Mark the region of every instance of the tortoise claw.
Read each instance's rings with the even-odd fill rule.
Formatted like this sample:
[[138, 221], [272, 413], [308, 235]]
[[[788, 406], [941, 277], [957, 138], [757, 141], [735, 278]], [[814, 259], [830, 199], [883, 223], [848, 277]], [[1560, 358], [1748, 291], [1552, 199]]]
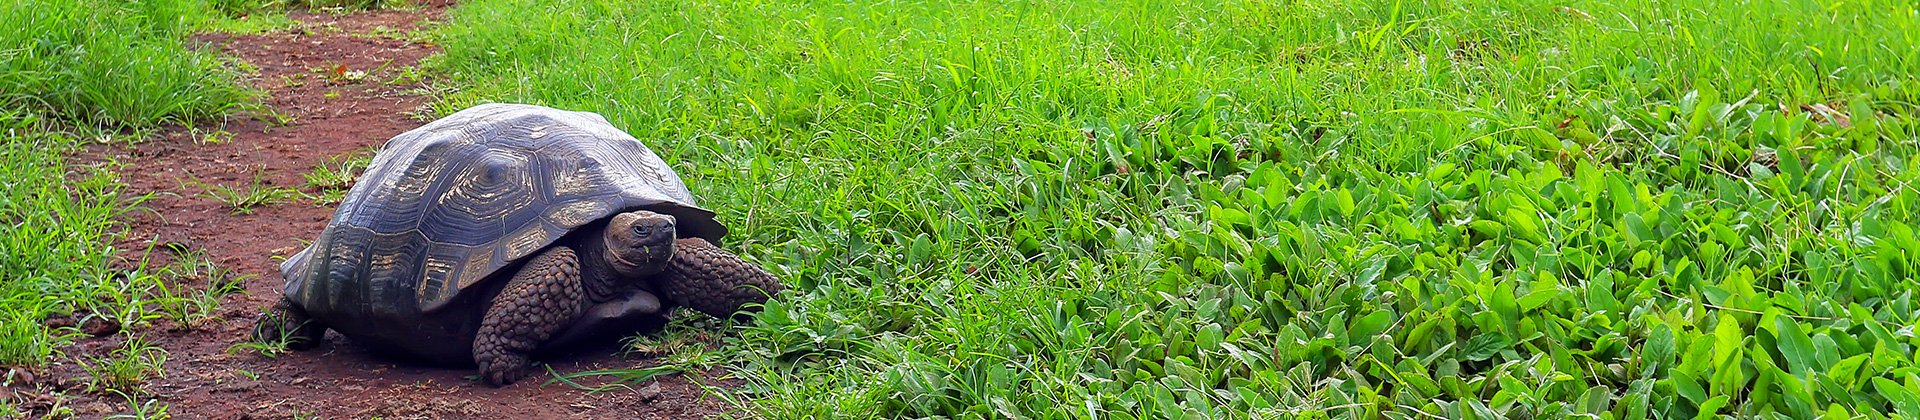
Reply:
[[489, 385], [497, 387], [509, 385], [526, 377], [530, 369], [531, 362], [527, 357], [510, 354], [500, 354], [494, 357], [484, 358], [478, 361], [478, 369], [484, 379]]

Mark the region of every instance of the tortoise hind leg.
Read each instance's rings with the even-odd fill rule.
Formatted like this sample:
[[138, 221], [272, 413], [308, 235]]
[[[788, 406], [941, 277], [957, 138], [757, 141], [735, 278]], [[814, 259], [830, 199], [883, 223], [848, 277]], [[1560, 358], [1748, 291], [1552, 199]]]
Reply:
[[327, 328], [309, 316], [297, 305], [283, 297], [272, 310], [262, 316], [256, 325], [252, 335], [252, 340], [257, 343], [266, 343], [281, 342], [289, 350], [306, 350], [317, 346], [322, 339]]
[[530, 354], [565, 326], [573, 323], [584, 311], [586, 298], [581, 278], [579, 259], [573, 251], [564, 247], [554, 247], [539, 254], [524, 265], [491, 303], [482, 321], [473, 346], [473, 356], [480, 373], [489, 384], [497, 386], [509, 384], [526, 376], [531, 363]]
[[764, 270], [698, 237], [676, 240], [674, 257], [659, 275], [656, 283], [662, 291], [662, 297], [718, 318], [731, 318], [748, 303], [765, 303], [768, 298], [784, 289], [784, 285]]

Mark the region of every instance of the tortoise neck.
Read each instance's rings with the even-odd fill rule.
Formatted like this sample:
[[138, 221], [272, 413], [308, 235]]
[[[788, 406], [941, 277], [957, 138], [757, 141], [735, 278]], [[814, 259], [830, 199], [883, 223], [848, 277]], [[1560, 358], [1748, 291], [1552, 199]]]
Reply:
[[610, 251], [607, 246], [605, 236], [597, 231], [582, 236], [575, 247], [579, 256], [582, 271], [581, 280], [589, 298], [594, 302], [603, 302], [611, 300], [636, 286], [638, 282], [621, 272], [612, 261]]

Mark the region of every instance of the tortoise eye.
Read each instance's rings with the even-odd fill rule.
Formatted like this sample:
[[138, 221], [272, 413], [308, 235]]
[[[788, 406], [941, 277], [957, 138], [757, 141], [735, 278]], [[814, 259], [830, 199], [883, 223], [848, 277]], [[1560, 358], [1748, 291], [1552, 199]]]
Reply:
[[634, 235], [642, 237], [649, 236], [649, 235], [651, 229], [647, 226], [643, 224], [636, 224], [632, 226], [632, 231]]

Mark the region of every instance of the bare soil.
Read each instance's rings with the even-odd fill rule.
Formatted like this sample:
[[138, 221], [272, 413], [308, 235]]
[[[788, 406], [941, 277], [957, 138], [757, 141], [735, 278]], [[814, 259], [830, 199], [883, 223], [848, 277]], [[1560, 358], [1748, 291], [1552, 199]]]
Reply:
[[[415, 66], [437, 49], [409, 35], [426, 22], [441, 19], [451, 1], [435, 0], [416, 10], [384, 10], [345, 14], [294, 12], [299, 28], [260, 35], [205, 34], [194, 40], [253, 67], [252, 83], [267, 95], [267, 111], [208, 126], [176, 129], [135, 145], [94, 145], [78, 159], [116, 167], [131, 196], [153, 195], [125, 218], [132, 233], [117, 246], [136, 259], [150, 248], [157, 264], [183, 252], [204, 252], [205, 258], [240, 275], [245, 292], [226, 296], [212, 320], [190, 326], [165, 323], [134, 332], [168, 351], [164, 377], [145, 383], [139, 401], [158, 400], [177, 418], [240, 419], [301, 418], [702, 418], [728, 413], [731, 407], [705, 391], [698, 382], [723, 386], [731, 384], [716, 373], [676, 375], [614, 391], [591, 393], [560, 384], [547, 385], [544, 373], [500, 389], [469, 379], [472, 370], [430, 367], [381, 358], [332, 333], [318, 349], [269, 357], [233, 345], [246, 342], [258, 315], [280, 297], [279, 261], [302, 248], [332, 217], [332, 204], [301, 196], [253, 208], [251, 214], [236, 214], [226, 204], [205, 194], [210, 184], [243, 190], [256, 183], [318, 194], [303, 178], [317, 164], [342, 157], [367, 154], [394, 135], [422, 125], [428, 87], [415, 78]], [[13, 390], [16, 400], [37, 411], [61, 404], [86, 419], [132, 410], [121, 395], [84, 391], [85, 372], [74, 366], [54, 366], [34, 389]], [[621, 357], [616, 344], [545, 360], [556, 373], [651, 366], [658, 360]], [[107, 333], [62, 350], [69, 354], [107, 355], [127, 335]], [[185, 286], [204, 289], [209, 279]]]

